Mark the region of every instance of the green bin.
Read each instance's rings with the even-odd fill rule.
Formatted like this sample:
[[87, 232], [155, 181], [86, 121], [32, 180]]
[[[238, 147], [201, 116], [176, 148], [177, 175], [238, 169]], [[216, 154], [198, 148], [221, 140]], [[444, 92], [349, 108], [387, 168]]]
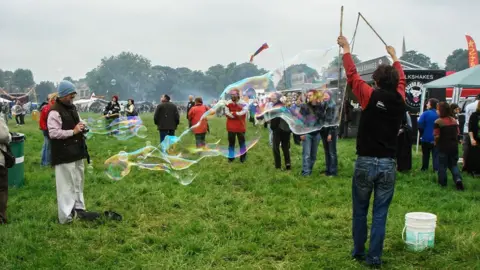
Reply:
[[10, 144], [11, 150], [16, 159], [16, 163], [13, 167], [8, 169], [8, 184], [11, 188], [12, 186], [16, 187], [20, 187], [24, 185], [24, 147], [25, 135], [20, 133], [12, 133], [12, 140]]

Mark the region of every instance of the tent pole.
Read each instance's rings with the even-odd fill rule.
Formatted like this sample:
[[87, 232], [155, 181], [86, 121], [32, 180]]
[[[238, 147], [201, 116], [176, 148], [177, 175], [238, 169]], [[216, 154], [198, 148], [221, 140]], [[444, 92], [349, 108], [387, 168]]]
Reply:
[[[422, 87], [421, 102], [420, 112], [419, 117], [423, 114], [425, 103], [425, 98], [426, 88], [424, 87]], [[417, 139], [416, 150], [416, 154], [418, 154], [420, 138], [420, 132], [418, 130], [418, 118], [417, 121]]]

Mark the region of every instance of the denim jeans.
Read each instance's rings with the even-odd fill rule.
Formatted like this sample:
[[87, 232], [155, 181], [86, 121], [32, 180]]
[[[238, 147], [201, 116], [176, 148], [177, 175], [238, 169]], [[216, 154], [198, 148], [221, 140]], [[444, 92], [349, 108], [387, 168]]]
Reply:
[[174, 136], [175, 134], [175, 130], [162, 130], [158, 131], [160, 132], [160, 143], [163, 142], [163, 141], [167, 135], [170, 136]]
[[328, 142], [328, 132], [321, 132], [322, 142], [324, 150], [325, 155], [326, 169], [326, 175], [329, 176], [336, 176], [337, 174], [337, 138], [336, 133], [334, 130], [331, 135], [331, 140], [332, 141]]
[[372, 190], [374, 194], [372, 224], [370, 235], [370, 247], [366, 259], [368, 264], [381, 264], [381, 259], [385, 234], [386, 223], [389, 206], [393, 198], [396, 175], [396, 161], [392, 158], [383, 158], [365, 157], [359, 156], [356, 161], [354, 174], [352, 184], [352, 194], [353, 216], [352, 229], [354, 246], [352, 255], [356, 257], [365, 255], [365, 244], [367, 240], [367, 217]]
[[423, 142], [421, 143], [422, 149], [422, 170], [428, 170], [430, 158], [430, 152], [432, 156], [432, 161], [433, 169], [434, 171], [438, 171], [438, 151], [437, 147], [435, 147], [433, 143]]
[[44, 136], [44, 143], [42, 148], [42, 152], [41, 165], [44, 166], [49, 166], [51, 162], [51, 158], [50, 141], [48, 134], [48, 131], [42, 131]]
[[235, 139], [237, 138], [239, 143], [240, 149], [239, 153], [240, 157], [240, 160], [242, 163], [245, 162], [247, 153], [246, 149], [245, 140], [245, 133], [239, 132], [228, 132], [228, 145], [229, 143], [228, 152], [228, 159], [229, 161], [233, 161], [237, 155], [235, 152]]
[[438, 155], [439, 164], [438, 171], [438, 183], [442, 186], [446, 186], [447, 184], [447, 168], [451, 171], [453, 179], [454, 182], [463, 180], [459, 169], [457, 164], [458, 162], [458, 152], [456, 153], [447, 153], [439, 152]]
[[319, 132], [313, 132], [315, 133], [306, 134], [305, 136], [305, 140], [303, 141], [302, 158], [302, 175], [306, 176], [311, 175], [313, 168], [314, 165], [316, 160], [318, 147], [319, 143], [320, 143], [321, 137]]

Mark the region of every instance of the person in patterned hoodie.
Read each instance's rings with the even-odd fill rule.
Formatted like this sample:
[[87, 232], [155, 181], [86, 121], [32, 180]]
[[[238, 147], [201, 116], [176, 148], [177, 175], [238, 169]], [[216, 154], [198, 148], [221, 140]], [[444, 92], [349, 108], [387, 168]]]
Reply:
[[248, 111], [248, 104], [240, 99], [240, 92], [237, 88], [230, 91], [231, 100], [226, 103], [225, 110], [225, 114], [227, 118], [226, 125], [227, 130], [228, 134], [228, 141], [229, 145], [228, 150], [229, 153], [228, 158], [229, 162], [233, 162], [236, 156], [235, 151], [235, 139], [237, 138], [239, 143], [240, 149], [240, 161], [245, 163], [246, 157], [245, 135], [246, 129], [246, 115]]

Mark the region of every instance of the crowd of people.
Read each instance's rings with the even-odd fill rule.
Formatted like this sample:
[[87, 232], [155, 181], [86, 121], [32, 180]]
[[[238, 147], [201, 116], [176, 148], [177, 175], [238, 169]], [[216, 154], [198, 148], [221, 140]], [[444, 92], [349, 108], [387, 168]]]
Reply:
[[[352, 257], [373, 266], [382, 265], [381, 260], [388, 210], [393, 197], [397, 170], [410, 169], [408, 165], [396, 160], [399, 156], [410, 156], [411, 167], [411, 123], [405, 106], [405, 75], [393, 47], [387, 46], [387, 51], [394, 61], [393, 65], [380, 65], [373, 74], [374, 88], [367, 83], [358, 75], [350, 50], [350, 45], [345, 37], [341, 36], [336, 40], [343, 51], [343, 62], [347, 80], [362, 109], [356, 143], [357, 159], [355, 163], [352, 181], [352, 230], [353, 244]], [[228, 140], [228, 161], [233, 162], [237, 156], [243, 164], [247, 159], [245, 136], [247, 129], [247, 118], [254, 126], [265, 121], [271, 135], [269, 141], [272, 147], [274, 168], [282, 169], [281, 154], [282, 150], [285, 170], [291, 170], [290, 143], [292, 133], [296, 144], [302, 144], [302, 176], [312, 175], [320, 141], [324, 148], [326, 167], [324, 175], [332, 177], [337, 176], [337, 127], [326, 125], [320, 129], [303, 133], [293, 130], [281, 116], [270, 118], [254, 113], [260, 110], [267, 111], [274, 108], [287, 107], [314, 126], [320, 126], [332, 122], [335, 116], [335, 102], [331, 101], [332, 93], [309, 90], [304, 98], [301, 94], [290, 101], [280, 93], [271, 93], [266, 100], [255, 100], [249, 104], [243, 100], [239, 89], [233, 89], [230, 93], [230, 99], [225, 104], [222, 114], [226, 119], [226, 136]], [[57, 93], [51, 94], [47, 104], [41, 108], [39, 124], [44, 136], [44, 145], [42, 149], [42, 166], [54, 166], [57, 192], [58, 219], [61, 224], [70, 223], [74, 218], [94, 220], [100, 217], [100, 213], [86, 211], [83, 192], [84, 180], [84, 159], [90, 162], [85, 136], [87, 129], [73, 104], [76, 93], [75, 85], [68, 81], [61, 81]], [[421, 136], [423, 157], [421, 170], [428, 170], [429, 158], [432, 154], [433, 169], [438, 172], [438, 183], [444, 187], [447, 183], [446, 169], [451, 170], [457, 189], [463, 190], [462, 177], [457, 166], [459, 126], [455, 114], [456, 106], [430, 99], [427, 104], [428, 110], [421, 115], [418, 123]], [[467, 106], [468, 121], [464, 135], [464, 169], [476, 172], [479, 138], [480, 95], [476, 103]], [[154, 122], [158, 129], [161, 143], [167, 136], [173, 136], [180, 123], [179, 107], [172, 103], [169, 95], [163, 95], [154, 113]], [[204, 105], [202, 98], [190, 96], [186, 109], [186, 117], [195, 137], [197, 147], [204, 147], [209, 127], [207, 118], [203, 117], [212, 107]], [[0, 222], [6, 223], [6, 208], [8, 184], [5, 155], [0, 155]], [[120, 106], [115, 95], [105, 108], [104, 115], [108, 122], [119, 118]], [[3, 153], [11, 139], [6, 123], [0, 120], [0, 149]], [[373, 214], [370, 238], [370, 248], [366, 251], [365, 246], [367, 239], [367, 216], [373, 192]], [[129, 100], [126, 112], [129, 117], [137, 115], [133, 99]], [[105, 212], [104, 216], [115, 218], [115, 214]], [[235, 151], [237, 140], [240, 150]]]

